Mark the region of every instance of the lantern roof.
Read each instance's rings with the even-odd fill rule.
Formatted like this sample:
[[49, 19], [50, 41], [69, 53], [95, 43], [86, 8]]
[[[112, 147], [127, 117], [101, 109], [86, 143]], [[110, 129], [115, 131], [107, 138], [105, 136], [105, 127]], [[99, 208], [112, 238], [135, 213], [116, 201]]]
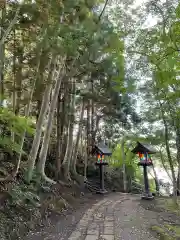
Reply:
[[137, 142], [137, 144], [135, 148], [130, 152], [135, 153], [140, 153], [138, 152], [142, 153], [146, 153], [153, 154], [157, 152], [157, 151], [152, 145], [144, 143]]
[[95, 152], [98, 154], [104, 155], [111, 156], [112, 154], [111, 150], [106, 146], [108, 145], [106, 145], [102, 142], [100, 143], [95, 145], [94, 153]]

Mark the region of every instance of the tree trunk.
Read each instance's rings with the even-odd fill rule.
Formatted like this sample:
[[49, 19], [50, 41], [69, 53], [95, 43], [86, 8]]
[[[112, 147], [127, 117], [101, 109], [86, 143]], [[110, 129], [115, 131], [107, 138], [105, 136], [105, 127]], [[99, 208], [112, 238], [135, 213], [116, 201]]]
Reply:
[[65, 182], [66, 181], [72, 180], [70, 178], [70, 173], [69, 173], [72, 156], [73, 142], [73, 131], [74, 117], [75, 99], [75, 82], [73, 82], [72, 85], [71, 99], [70, 110], [70, 115], [69, 119], [68, 128], [67, 145], [65, 155], [63, 160], [61, 168], [62, 174], [64, 178]]
[[168, 170], [168, 169], [165, 164], [165, 163], [162, 152], [161, 153], [161, 149], [159, 153], [160, 153], [161, 164], [162, 163], [164, 169], [168, 176], [171, 180], [172, 182], [172, 177]]
[[38, 174], [39, 172], [44, 179], [52, 183], [56, 183], [54, 181], [47, 178], [45, 174], [45, 166], [48, 149], [51, 132], [52, 131], [53, 121], [54, 114], [57, 101], [60, 90], [62, 80], [64, 76], [64, 72], [61, 76], [61, 69], [60, 67], [59, 72], [56, 78], [56, 82], [55, 84], [54, 91], [51, 103], [50, 102], [50, 106], [47, 123], [44, 135], [40, 153], [37, 168]]
[[[1, 45], [0, 43], [0, 106], [2, 106], [4, 97], [4, 66], [5, 50], [5, 46], [4, 41]], [[4, 34], [4, 26], [6, 14], [6, 2], [1, 10], [0, 8], [1, 17], [0, 20], [0, 41], [3, 38]]]
[[42, 101], [41, 100], [37, 100], [36, 111], [36, 123], [38, 121], [41, 109]]
[[177, 184], [177, 194], [179, 197], [180, 193], [180, 132], [179, 125], [176, 132], [176, 143], [177, 155], [176, 159], [177, 157], [178, 169]]
[[77, 135], [74, 149], [72, 157], [71, 166], [71, 174], [75, 176], [77, 175], [76, 167], [77, 157], [79, 146], [80, 137], [82, 132], [83, 124], [83, 120], [85, 107], [85, 103], [83, 99], [82, 102], [82, 103], [80, 115], [79, 123]]
[[[36, 81], [35, 79], [31, 90], [31, 91], [28, 104], [27, 105], [25, 112], [25, 116], [26, 118], [30, 116], [29, 115], [31, 111], [31, 106], [34, 92], [36, 83]], [[19, 156], [17, 165], [15, 174], [17, 175], [17, 174], [19, 170], [20, 165], [22, 156], [22, 152], [24, 144], [26, 133], [26, 131], [24, 131], [21, 141], [20, 150], [20, 154]]]
[[64, 151], [63, 146], [65, 143], [65, 128], [66, 110], [66, 103], [67, 97], [66, 99], [67, 89], [65, 89], [65, 82], [62, 82], [62, 85], [61, 90], [58, 97], [57, 108], [57, 138], [56, 155], [56, 165], [57, 169], [56, 174], [56, 179], [59, 179], [59, 173], [60, 175], [62, 161], [64, 157]]
[[36, 126], [36, 130], [32, 146], [28, 159], [28, 165], [27, 178], [27, 182], [29, 182], [31, 181], [34, 168], [36, 159], [40, 144], [42, 132], [42, 129], [47, 111], [49, 104], [49, 100], [52, 87], [52, 76], [56, 68], [55, 66], [54, 68], [54, 61], [51, 60], [51, 62], [49, 68], [49, 72], [48, 81], [44, 94], [42, 102], [41, 109], [38, 120]]
[[57, 138], [56, 155], [56, 168], [57, 166], [56, 175], [56, 180], [58, 180], [58, 176], [60, 171], [61, 166], [60, 155], [61, 154], [60, 147], [60, 143], [61, 143], [60, 139], [62, 134], [61, 133], [61, 118], [60, 113], [62, 108], [61, 95], [61, 91], [60, 91], [58, 96], [57, 105], [57, 112], [56, 123], [57, 127], [56, 130]]
[[175, 202], [177, 205], [177, 195], [176, 182], [176, 178], [174, 168], [172, 159], [170, 151], [168, 136], [168, 130], [167, 125], [164, 120], [165, 132], [165, 138], [166, 150], [167, 154], [170, 167], [173, 181], [173, 193]]
[[93, 137], [94, 144], [95, 142], [97, 133], [99, 129], [99, 125], [101, 118], [101, 116], [97, 115], [96, 118], [94, 129], [92, 139]]
[[167, 121], [166, 121], [163, 109], [162, 103], [159, 101], [160, 108], [162, 115], [162, 119], [164, 124], [165, 134], [165, 142], [167, 155], [169, 163], [169, 164], [171, 171], [173, 183], [173, 190], [174, 202], [177, 206], [178, 205], [177, 200], [177, 192], [176, 179], [173, 163], [170, 150], [169, 141], [169, 135]]
[[17, 57], [18, 61], [18, 63], [16, 67], [16, 95], [15, 112], [16, 116], [17, 115], [19, 114], [20, 106], [22, 91], [22, 83], [23, 79], [22, 75], [23, 63], [23, 46], [20, 46], [18, 49]]
[[87, 163], [89, 162], [90, 152], [90, 147], [91, 143], [90, 139], [91, 141], [90, 136], [91, 131], [90, 118], [90, 103], [88, 99], [87, 102], [87, 118], [86, 127], [87, 141], [87, 146], [86, 144], [87, 150], [86, 149], [87, 153]]
[[125, 137], [124, 136], [121, 142], [121, 152], [122, 156], [123, 170], [123, 186], [124, 192], [127, 192], [127, 184], [126, 169], [126, 158], [124, 150], [125, 141]]
[[[16, 36], [16, 32], [14, 28], [13, 35], [13, 70], [12, 68], [13, 74], [13, 87], [12, 102], [12, 106], [13, 112], [15, 115], [16, 101], [16, 54], [15, 50]], [[15, 136], [13, 131], [11, 131], [11, 136], [13, 143], [15, 139]]]
[[[168, 111], [171, 118], [172, 125], [176, 134], [176, 141], [177, 157], [176, 157], [178, 165], [178, 172], [176, 186], [176, 194], [179, 195], [180, 187], [180, 120], [176, 106], [178, 110], [178, 103], [176, 100], [174, 104], [172, 104], [169, 100], [169, 99], [165, 90], [160, 90], [162, 91], [164, 95], [164, 99], [166, 99], [166, 103], [168, 104]], [[175, 92], [178, 90], [174, 89], [174, 93]], [[161, 106], [162, 108], [162, 104], [160, 102]]]
[[155, 182], [156, 190], [157, 195], [159, 195], [160, 188], [159, 183], [158, 177], [155, 169], [154, 165], [152, 165], [153, 172], [154, 174], [154, 178]]
[[84, 143], [84, 181], [88, 180], [87, 179], [87, 173], [88, 161], [87, 150], [86, 152], [87, 146], [87, 139], [85, 138], [86, 141]]
[[93, 78], [91, 75], [91, 90], [92, 94], [91, 105], [91, 148], [92, 150], [95, 144], [94, 129], [94, 117], [95, 109], [93, 97], [94, 91], [94, 85]]
[[62, 163], [63, 160], [65, 155], [65, 146], [67, 146], [67, 124], [65, 123], [66, 121], [66, 116], [67, 114], [66, 109], [67, 97], [65, 96], [66, 92], [65, 91], [62, 103], [62, 107], [61, 120], [61, 131], [60, 146], [60, 151], [59, 149], [60, 155], [60, 162]]
[[64, 95], [62, 109], [62, 129], [61, 146], [61, 163], [63, 162], [65, 155], [67, 146], [68, 138], [68, 130], [70, 113], [71, 95], [69, 94], [70, 90], [71, 92], [68, 80], [65, 84], [64, 82]]

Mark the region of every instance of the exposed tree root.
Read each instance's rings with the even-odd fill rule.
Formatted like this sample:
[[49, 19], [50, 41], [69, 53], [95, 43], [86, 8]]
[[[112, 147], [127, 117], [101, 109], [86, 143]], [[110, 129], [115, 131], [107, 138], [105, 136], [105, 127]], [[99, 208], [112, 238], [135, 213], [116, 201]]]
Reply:
[[43, 179], [48, 183], [52, 185], [57, 184], [57, 182], [51, 179], [44, 174], [46, 173], [42, 174], [42, 179]]
[[77, 172], [73, 171], [71, 171], [71, 178], [75, 181], [76, 181], [78, 185], [83, 185], [84, 183], [84, 176], [79, 175]]

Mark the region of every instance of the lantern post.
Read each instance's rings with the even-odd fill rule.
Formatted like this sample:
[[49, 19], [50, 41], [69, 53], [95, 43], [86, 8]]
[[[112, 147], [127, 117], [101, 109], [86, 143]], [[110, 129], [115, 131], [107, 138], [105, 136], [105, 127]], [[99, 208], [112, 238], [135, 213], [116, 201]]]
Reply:
[[138, 164], [138, 165], [143, 167], [144, 183], [144, 192], [142, 196], [142, 199], [150, 200], [154, 198], [152, 194], [149, 189], [149, 185], [147, 169], [148, 166], [152, 166], [153, 165], [152, 160], [150, 154], [152, 154], [156, 153], [156, 151], [151, 145], [143, 144], [139, 142], [137, 142], [137, 146], [132, 150], [133, 153], [138, 154], [139, 160], [140, 160]]
[[100, 143], [99, 145], [95, 145], [94, 152], [96, 154], [97, 158], [95, 165], [99, 167], [100, 183], [100, 188], [97, 192], [97, 193], [102, 194], [106, 193], [107, 192], [105, 188], [104, 187], [104, 166], [107, 166], [108, 164], [109, 163], [105, 160], [105, 156], [111, 156], [112, 154], [112, 153], [104, 143]]

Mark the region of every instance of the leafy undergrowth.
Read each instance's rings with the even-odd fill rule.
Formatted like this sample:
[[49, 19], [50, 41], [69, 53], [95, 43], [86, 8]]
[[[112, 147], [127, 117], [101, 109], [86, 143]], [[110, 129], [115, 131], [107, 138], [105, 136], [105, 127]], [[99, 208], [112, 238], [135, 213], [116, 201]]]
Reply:
[[37, 226], [42, 226], [45, 219], [46, 219], [54, 213], [57, 214], [61, 214], [65, 209], [74, 207], [79, 200], [84, 194], [81, 188], [75, 184], [69, 185], [57, 184], [52, 187], [48, 186], [44, 186], [38, 187], [34, 185], [27, 185], [22, 183], [17, 186], [17, 182], [16, 185], [12, 186], [8, 193], [6, 200], [1, 204], [0, 209], [0, 239], [3, 240], [23, 239], [27, 232], [34, 229]]

